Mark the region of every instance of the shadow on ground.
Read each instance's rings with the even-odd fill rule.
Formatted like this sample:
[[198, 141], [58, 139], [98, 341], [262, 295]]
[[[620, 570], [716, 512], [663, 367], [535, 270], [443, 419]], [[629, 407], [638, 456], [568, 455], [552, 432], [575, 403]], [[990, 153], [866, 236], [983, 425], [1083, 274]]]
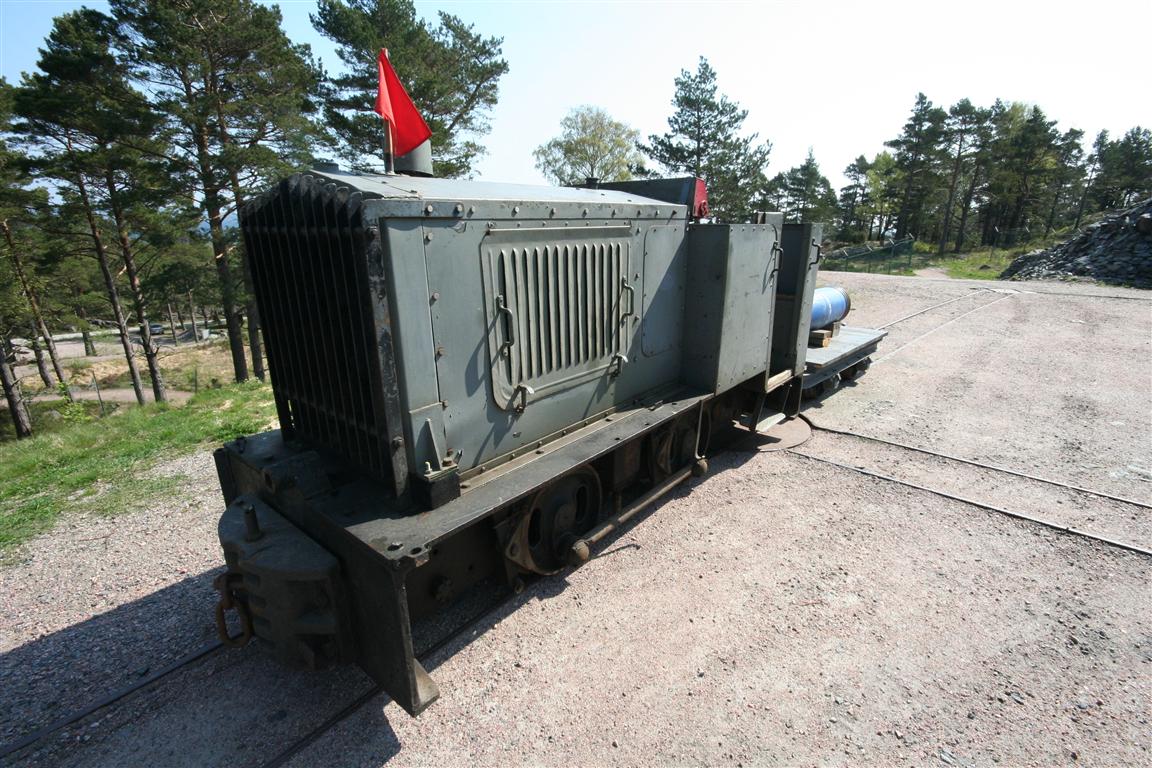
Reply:
[[[293, 671], [273, 661], [257, 641], [240, 650], [224, 649], [202, 658], [14, 755], [25, 765], [97, 765], [162, 764], [176, 766], [263, 765], [317, 727], [344, 713], [348, 705], [372, 689], [372, 681], [354, 665], [318, 672]], [[186, 578], [139, 599], [21, 645], [0, 656], [0, 677], [6, 693], [0, 706], [0, 750], [137, 682], [216, 639], [213, 611], [217, 595], [211, 583], [222, 567]], [[442, 614], [413, 626], [414, 644], [430, 673], [528, 603], [559, 598], [568, 585], [564, 574], [532, 580], [521, 594], [511, 596], [503, 585], [486, 584], [474, 590]], [[402, 746], [387, 718], [398, 708], [384, 709], [390, 700], [383, 693], [369, 699], [355, 719], [359, 752], [377, 765], [398, 754]], [[668, 501], [690, 494], [694, 481], [688, 482], [605, 538], [594, 557], [605, 558], [637, 545], [620, 542]], [[754, 454], [730, 450], [711, 459], [713, 472], [733, 468], [751, 459]]]

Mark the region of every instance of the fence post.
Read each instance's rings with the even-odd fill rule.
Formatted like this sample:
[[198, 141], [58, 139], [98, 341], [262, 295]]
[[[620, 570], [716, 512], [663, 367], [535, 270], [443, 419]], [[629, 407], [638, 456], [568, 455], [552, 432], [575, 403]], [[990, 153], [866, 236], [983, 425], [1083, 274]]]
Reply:
[[92, 381], [96, 394], [100, 409], [101, 416], [102, 418], [106, 416], [106, 409], [98, 382], [94, 372], [91, 372]]

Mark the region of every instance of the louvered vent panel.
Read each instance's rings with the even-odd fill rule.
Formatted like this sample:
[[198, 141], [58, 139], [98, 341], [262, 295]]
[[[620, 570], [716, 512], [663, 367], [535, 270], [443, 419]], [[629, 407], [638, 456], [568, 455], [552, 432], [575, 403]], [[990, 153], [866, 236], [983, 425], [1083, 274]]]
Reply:
[[628, 274], [628, 248], [625, 241], [607, 238], [584, 241], [521, 244], [510, 243], [488, 249], [490, 284], [511, 312], [500, 319], [500, 337], [507, 351], [497, 363], [511, 388], [526, 384], [537, 391], [607, 367], [622, 349], [624, 319], [629, 307], [626, 289]]
[[315, 446], [332, 451], [385, 478], [391, 474], [384, 418], [371, 390], [377, 363], [365, 265], [366, 239], [360, 195], [306, 175], [287, 180], [243, 211], [241, 225], [260, 314], [281, 426], [287, 436], [298, 436]]

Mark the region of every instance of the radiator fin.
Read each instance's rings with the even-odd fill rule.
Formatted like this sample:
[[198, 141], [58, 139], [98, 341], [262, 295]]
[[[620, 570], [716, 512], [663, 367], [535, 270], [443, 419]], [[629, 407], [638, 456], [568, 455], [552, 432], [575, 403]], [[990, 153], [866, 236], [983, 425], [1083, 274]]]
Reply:
[[278, 187], [243, 210], [241, 226], [255, 294], [263, 321], [263, 333], [281, 427], [287, 437], [298, 437], [319, 448], [326, 449], [381, 477], [391, 477], [392, 469], [381, 402], [373, 396], [373, 382], [379, 371], [366, 275], [366, 236], [361, 195], [305, 175], [283, 181]]

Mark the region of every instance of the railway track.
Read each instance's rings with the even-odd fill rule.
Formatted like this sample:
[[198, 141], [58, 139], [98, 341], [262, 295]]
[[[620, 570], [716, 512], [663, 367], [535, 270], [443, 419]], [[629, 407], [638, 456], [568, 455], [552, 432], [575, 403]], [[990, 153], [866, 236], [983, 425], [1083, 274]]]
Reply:
[[[23, 737], [0, 748], [0, 760], [40, 744], [53, 735], [130, 696], [154, 685], [163, 679], [220, 651], [226, 644], [218, 640], [195, 650], [131, 685], [117, 690], [88, 705], [42, 727]], [[260, 767], [271, 768], [285, 764], [327, 732], [356, 712], [384, 691], [380, 685], [374, 685]], [[493, 601], [464, 622], [417, 654], [421, 662], [425, 662], [442, 649], [464, 635], [516, 596], [512, 593], [508, 593]]]
[[38, 744], [54, 734], [85, 719], [91, 715], [120, 701], [135, 693], [151, 686], [172, 674], [218, 652], [225, 644], [218, 639], [201, 647], [172, 662], [153, 673], [130, 685], [115, 691], [90, 704], [42, 727], [23, 737], [0, 748], [0, 760]]
[[788, 453], [812, 461], [836, 467], [913, 489], [925, 492], [1009, 517], [1033, 523], [1059, 532], [1104, 544], [1112, 547], [1146, 556], [1152, 557], [1152, 550], [1091, 532], [1064, 525], [1026, 514], [1017, 512], [983, 502], [896, 478], [877, 472], [789, 449]]
[[799, 418], [806, 422], [813, 430], [866, 440], [953, 461], [1028, 479], [1081, 493], [1124, 503], [1146, 509], [1152, 509], [1152, 504], [1124, 497], [1090, 489], [995, 465], [964, 458], [900, 442], [840, 429], [821, 426], [802, 414]]
[[[287, 764], [293, 758], [358, 711], [379, 695], [384, 693], [382, 686], [375, 684], [343, 708], [329, 717], [268, 761], [260, 764], [259, 768], [279, 768]], [[473, 629], [486, 618], [507, 604], [515, 597], [515, 593], [507, 593], [492, 602], [449, 633], [416, 655], [422, 664], [428, 662], [435, 654]]]

